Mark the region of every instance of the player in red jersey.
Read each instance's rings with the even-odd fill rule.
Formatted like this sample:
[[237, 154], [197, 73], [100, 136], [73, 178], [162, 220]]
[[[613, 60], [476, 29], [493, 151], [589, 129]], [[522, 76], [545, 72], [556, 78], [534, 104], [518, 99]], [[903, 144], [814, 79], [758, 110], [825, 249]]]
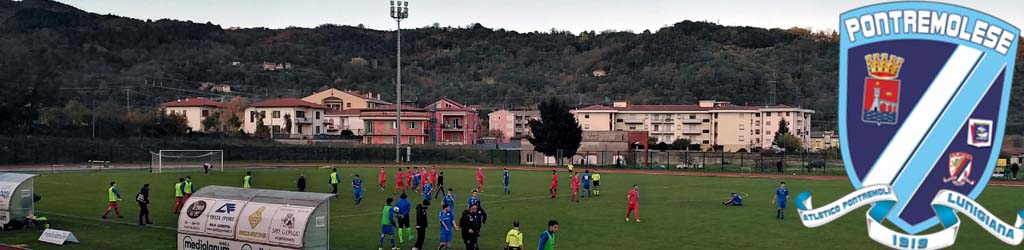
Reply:
[[572, 177], [571, 176], [570, 181], [572, 194], [571, 197], [571, 201], [575, 201], [575, 202], [579, 203], [579, 197], [578, 197], [580, 185], [580, 181], [578, 173], [573, 172]]
[[558, 182], [558, 178], [556, 170], [552, 170], [552, 180], [549, 189], [550, 194], [552, 199], [556, 198], [557, 194]]
[[379, 186], [381, 191], [385, 191], [385, 186], [387, 177], [387, 173], [384, 167], [381, 167], [380, 170], [378, 180], [379, 182]]
[[482, 169], [483, 168], [478, 168], [478, 170], [476, 176], [477, 184], [477, 188], [476, 188], [479, 192], [483, 192], [484, 173]]
[[414, 173], [412, 168], [406, 168], [405, 178], [406, 176], [405, 185], [407, 189], [409, 189], [416, 188], [412, 186], [413, 182], [413, 177]]
[[393, 194], [397, 194], [400, 189], [404, 192], [405, 187], [404, 183], [405, 183], [404, 173], [402, 170], [402, 168], [398, 168], [395, 175], [396, 177], [396, 181], [395, 188], [393, 192]]
[[628, 223], [630, 214], [633, 213], [636, 222], [640, 222], [639, 215], [639, 205], [638, 203], [639, 199], [639, 195], [638, 186], [634, 184], [632, 188], [629, 192], [627, 197], [628, 199], [628, 204], [627, 213], [625, 219]]
[[437, 175], [436, 166], [432, 166], [432, 167], [429, 174], [429, 178], [428, 178], [433, 185], [437, 185]]

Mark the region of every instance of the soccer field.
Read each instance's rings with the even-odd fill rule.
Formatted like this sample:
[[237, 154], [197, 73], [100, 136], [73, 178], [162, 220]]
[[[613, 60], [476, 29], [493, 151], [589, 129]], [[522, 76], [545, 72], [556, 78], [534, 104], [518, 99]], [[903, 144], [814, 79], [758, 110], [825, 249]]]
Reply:
[[[863, 208], [821, 228], [807, 229], [800, 223], [792, 199], [802, 191], [813, 191], [815, 206], [830, 202], [853, 190], [847, 181], [785, 179], [792, 193], [785, 220], [776, 220], [771, 198], [780, 179], [712, 177], [602, 173], [601, 197], [584, 197], [580, 203], [569, 202], [569, 182], [565, 171], [560, 171], [560, 190], [558, 199], [549, 199], [547, 190], [551, 171], [512, 171], [512, 195], [502, 194], [501, 169], [489, 169], [481, 198], [489, 216], [480, 240], [481, 249], [502, 249], [504, 236], [514, 219], [521, 221], [526, 249], [535, 249], [539, 234], [546, 229], [546, 221], [553, 219], [561, 222], [556, 241], [559, 249], [883, 249], [867, 237]], [[37, 193], [44, 197], [37, 205], [38, 214], [49, 217], [52, 228], [73, 231], [82, 243], [60, 247], [36, 241], [42, 230], [34, 229], [0, 233], [0, 244], [28, 244], [35, 249], [176, 249], [176, 216], [172, 214], [174, 199], [173, 185], [177, 178], [191, 175], [197, 189], [209, 185], [240, 186], [244, 170], [230, 170], [209, 175], [198, 173], [171, 173], [155, 174], [139, 171], [114, 171], [44, 174], [36, 178]], [[343, 175], [341, 197], [331, 201], [331, 249], [376, 249], [380, 226], [380, 210], [385, 198], [392, 196], [394, 169], [389, 169], [389, 183], [387, 193], [377, 190], [377, 168], [338, 168]], [[307, 176], [308, 192], [329, 192], [328, 177], [330, 169], [312, 168], [252, 168], [255, 188], [294, 190], [296, 178], [302, 173]], [[1005, 220], [1010, 219], [1024, 203], [1020, 202], [1021, 187], [990, 186], [978, 200], [995, 215]], [[984, 232], [976, 223], [963, 223], [955, 249], [1014, 249]], [[475, 169], [442, 169], [446, 175], [445, 185], [454, 189], [457, 196], [457, 217], [475, 185]], [[143, 183], [151, 184], [153, 227], [136, 227], [138, 210], [133, 198]], [[117, 181], [125, 201], [121, 205], [125, 218], [99, 219], [106, 206], [106, 189], [109, 181]], [[625, 222], [626, 193], [633, 184], [640, 184], [641, 222]], [[354, 173], [363, 176], [366, 191], [362, 207], [354, 208], [349, 184]], [[432, 204], [425, 248], [436, 249], [439, 239], [436, 219], [440, 199]], [[720, 205], [732, 191], [744, 195], [745, 207], [724, 207]], [[454, 236], [453, 249], [464, 249], [457, 231]], [[412, 242], [406, 241], [401, 249], [411, 249]]]

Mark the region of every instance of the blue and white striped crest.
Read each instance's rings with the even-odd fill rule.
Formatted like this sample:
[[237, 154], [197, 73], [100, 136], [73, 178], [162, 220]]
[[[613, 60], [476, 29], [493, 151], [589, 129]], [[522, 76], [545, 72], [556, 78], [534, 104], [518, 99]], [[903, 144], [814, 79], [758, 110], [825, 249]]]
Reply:
[[981, 12], [959, 6], [928, 2], [896, 2], [868, 6], [843, 13], [840, 18], [839, 124], [841, 147], [848, 176], [855, 188], [881, 184], [891, 185], [898, 200], [885, 218], [908, 234], [917, 234], [938, 224], [936, 213], [930, 203], [940, 190], [945, 189], [962, 193], [973, 199], [980, 195], [992, 175], [1003, 137], [1013, 70], [1020, 30], [1004, 21]]

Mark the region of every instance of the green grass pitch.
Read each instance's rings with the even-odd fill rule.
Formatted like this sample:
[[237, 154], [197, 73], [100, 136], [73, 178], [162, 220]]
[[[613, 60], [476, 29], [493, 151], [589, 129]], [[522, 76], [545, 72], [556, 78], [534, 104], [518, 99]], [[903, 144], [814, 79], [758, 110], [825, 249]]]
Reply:
[[[601, 197], [585, 198], [578, 204], [569, 201], [569, 186], [565, 171], [560, 171], [560, 193], [557, 199], [548, 199], [549, 171], [512, 171], [512, 195], [502, 194], [501, 169], [486, 170], [485, 192], [481, 196], [489, 217], [480, 240], [482, 249], [502, 249], [504, 236], [514, 219], [521, 222], [527, 250], [536, 248], [538, 237], [550, 219], [559, 220], [561, 228], [557, 235], [557, 249], [880, 249], [885, 248], [867, 238], [863, 208], [822, 227], [810, 229], [800, 224], [792, 199], [802, 191], [813, 191], [815, 206], [830, 202], [853, 190], [848, 182], [786, 179], [792, 193], [785, 220], [776, 220], [771, 196], [780, 179], [676, 176], [602, 173]], [[81, 244], [57, 246], [37, 241], [40, 229], [0, 232], [0, 244], [27, 244], [36, 249], [176, 249], [176, 216], [172, 214], [173, 200], [173, 184], [179, 176], [191, 175], [198, 188], [209, 185], [240, 186], [244, 170], [231, 170], [208, 175], [193, 172], [153, 174], [140, 171], [114, 171], [44, 174], [36, 178], [37, 193], [44, 197], [36, 206], [39, 214], [49, 217], [52, 228], [70, 230], [81, 240]], [[377, 168], [339, 168], [343, 176], [341, 197], [331, 202], [331, 249], [376, 249], [379, 230], [380, 209], [386, 197], [392, 196], [393, 183], [389, 183], [387, 193], [377, 190]], [[259, 188], [294, 190], [294, 181], [301, 174], [306, 174], [309, 192], [329, 192], [328, 178], [329, 170], [317, 168], [277, 168], [273, 169], [253, 169], [255, 186]], [[1024, 207], [1018, 187], [990, 186], [978, 201], [1004, 220], [1011, 220], [1017, 209]], [[954, 249], [1015, 249], [989, 235], [973, 222], [965, 220]], [[444, 169], [447, 186], [453, 188], [458, 198], [457, 205], [462, 206], [475, 184], [474, 169]], [[153, 227], [136, 227], [138, 209], [132, 199], [143, 183], [151, 184]], [[125, 200], [121, 206], [125, 218], [99, 219], [106, 205], [105, 191], [109, 181], [117, 181]], [[626, 193], [632, 184], [640, 184], [642, 222], [625, 222]], [[363, 206], [353, 207], [350, 182], [354, 173], [363, 176], [366, 191]], [[436, 249], [439, 239], [436, 212], [440, 207], [439, 199], [432, 208], [425, 248]], [[745, 194], [743, 207], [724, 207], [719, 203], [726, 200], [731, 191]], [[464, 249], [457, 231], [453, 240], [454, 249]], [[403, 249], [411, 249], [412, 241], [402, 243]], [[393, 180], [393, 169], [389, 169], [389, 179]]]

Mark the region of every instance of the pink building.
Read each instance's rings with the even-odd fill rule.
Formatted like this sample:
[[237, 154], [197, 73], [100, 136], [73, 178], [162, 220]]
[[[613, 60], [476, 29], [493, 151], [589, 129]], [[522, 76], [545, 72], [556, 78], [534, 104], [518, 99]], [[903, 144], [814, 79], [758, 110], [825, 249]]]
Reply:
[[479, 125], [478, 111], [474, 108], [459, 103], [447, 98], [444, 98], [432, 104], [426, 106], [424, 109], [430, 116], [431, 126], [428, 132], [432, 141], [438, 144], [451, 145], [463, 145], [474, 144], [479, 135]]
[[[363, 129], [363, 143], [370, 144], [396, 144], [396, 136], [399, 128], [396, 122], [396, 110], [394, 105], [384, 105], [360, 110], [359, 119], [364, 122]], [[426, 125], [429, 119], [429, 116], [425, 109], [402, 105], [401, 144], [424, 144], [427, 140]]]
[[507, 143], [514, 138], [522, 138], [530, 135], [530, 129], [527, 123], [531, 120], [535, 120], [540, 119], [539, 111], [534, 110], [528, 111], [512, 111], [501, 109], [492, 112], [488, 114], [490, 130], [498, 130], [502, 132], [503, 136], [502, 142]]

